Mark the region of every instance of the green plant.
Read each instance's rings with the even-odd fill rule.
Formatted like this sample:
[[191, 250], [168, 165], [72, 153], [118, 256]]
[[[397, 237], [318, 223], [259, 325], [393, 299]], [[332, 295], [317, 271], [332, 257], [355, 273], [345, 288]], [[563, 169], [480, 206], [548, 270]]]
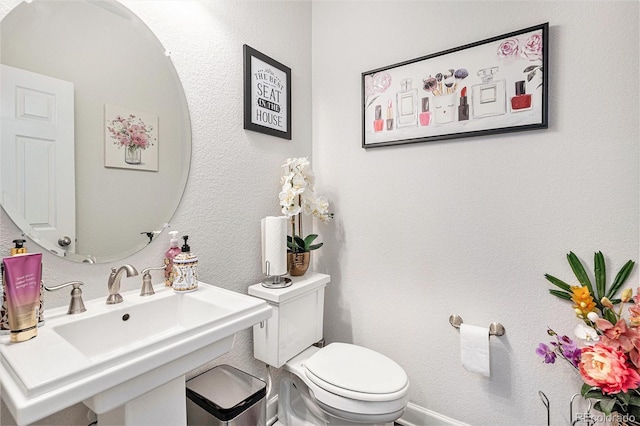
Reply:
[[[592, 297], [596, 307], [601, 311], [603, 317], [614, 323], [616, 319], [612, 310], [608, 307], [602, 304], [602, 300], [606, 297], [614, 305], [620, 304], [621, 300], [615, 297], [618, 292], [630, 274], [634, 266], [634, 262], [630, 260], [626, 262], [616, 276], [611, 286], [607, 290], [605, 260], [601, 251], [594, 254], [594, 267], [595, 287], [593, 286], [585, 269], [579, 259], [573, 252], [569, 252], [567, 259], [575, 276], [580, 284], [588, 289], [588, 292]], [[562, 299], [576, 301], [572, 287], [565, 282], [549, 274], [545, 274], [545, 278], [551, 283], [561, 290], [549, 289], [550, 293]]]
[[323, 243], [313, 244], [313, 243], [318, 236], [317, 234], [310, 234], [305, 238], [303, 239], [297, 235], [292, 238], [291, 236], [287, 236], [287, 245], [289, 250], [293, 253], [310, 252], [310, 251], [318, 249], [323, 246]]

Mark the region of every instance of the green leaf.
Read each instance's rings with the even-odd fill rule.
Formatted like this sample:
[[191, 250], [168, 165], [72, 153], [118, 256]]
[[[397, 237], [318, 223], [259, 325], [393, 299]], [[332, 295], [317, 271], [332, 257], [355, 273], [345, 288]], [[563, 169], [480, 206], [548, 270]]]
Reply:
[[533, 65], [526, 67], [523, 71], [523, 73], [526, 73], [534, 70], [539, 66], [535, 65]]
[[608, 397], [600, 400], [600, 407], [602, 411], [603, 412], [608, 416], [610, 416], [616, 402], [617, 401], [613, 398]]
[[549, 289], [549, 292], [553, 295], [566, 300], [571, 300], [572, 295], [570, 294], [559, 290]]
[[305, 247], [307, 247], [311, 245], [312, 243], [318, 236], [317, 234], [310, 234], [304, 239], [304, 243]]
[[620, 402], [624, 406], [628, 405], [630, 399], [630, 395], [629, 393], [621, 392], [615, 395]]
[[594, 254], [594, 272], [596, 285], [597, 295], [598, 300], [602, 299], [606, 294], [606, 269], [605, 262], [603, 254], [600, 251]]
[[630, 259], [621, 269], [616, 276], [612, 285], [607, 295], [609, 298], [613, 297], [624, 283], [629, 276], [633, 268], [635, 263]]
[[[598, 399], [603, 397], [603, 395], [601, 391], [591, 389], [593, 390], [590, 390], [583, 395], [584, 398], [589, 398]], [[588, 386], [590, 385], [585, 385]]]
[[607, 308], [603, 308], [603, 317], [607, 320], [613, 324], [616, 324], [617, 322], [617, 318], [615, 314], [611, 309]]
[[565, 291], [570, 292], [571, 292], [571, 286], [563, 281], [555, 277], [548, 274], [544, 274], [545, 278], [550, 282]]
[[635, 393], [631, 394], [630, 395], [630, 396], [628, 404], [631, 405], [640, 407], [640, 396]]
[[[587, 287], [591, 295], [594, 295], [593, 287], [583, 266], [577, 256], [571, 251], [567, 256], [568, 261], [575, 275], [578, 280], [582, 285]], [[596, 305], [600, 306], [599, 300], [596, 300]]]
[[[585, 383], [584, 382], [582, 386], [580, 392], [583, 397], [587, 395], [590, 391], [594, 391], [599, 388], [596, 388], [594, 387]], [[593, 395], [589, 397], [595, 398], [599, 396], [600, 396], [601, 398], [602, 394], [598, 389], [598, 395]]]
[[318, 243], [320, 244], [310, 245], [308, 248], [309, 252], [310, 251], [318, 249], [323, 246], [323, 243]]

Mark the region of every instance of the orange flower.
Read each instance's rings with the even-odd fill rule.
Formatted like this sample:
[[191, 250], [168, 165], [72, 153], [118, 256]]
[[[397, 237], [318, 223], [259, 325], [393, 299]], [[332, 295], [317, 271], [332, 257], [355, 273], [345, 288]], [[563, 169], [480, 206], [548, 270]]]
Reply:
[[574, 308], [576, 312], [580, 311], [584, 317], [590, 312], [595, 310], [596, 305], [591, 294], [586, 286], [570, 286], [573, 294], [571, 299], [575, 304]]

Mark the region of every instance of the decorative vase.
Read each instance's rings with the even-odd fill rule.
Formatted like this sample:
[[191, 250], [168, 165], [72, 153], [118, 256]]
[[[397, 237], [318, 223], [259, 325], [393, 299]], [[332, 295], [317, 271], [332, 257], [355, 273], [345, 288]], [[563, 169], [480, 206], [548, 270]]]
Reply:
[[301, 276], [305, 274], [308, 269], [310, 260], [310, 252], [304, 252], [300, 253], [287, 253], [287, 266], [290, 276]]
[[128, 164], [141, 164], [141, 152], [142, 150], [137, 146], [130, 146], [125, 148], [125, 162]]

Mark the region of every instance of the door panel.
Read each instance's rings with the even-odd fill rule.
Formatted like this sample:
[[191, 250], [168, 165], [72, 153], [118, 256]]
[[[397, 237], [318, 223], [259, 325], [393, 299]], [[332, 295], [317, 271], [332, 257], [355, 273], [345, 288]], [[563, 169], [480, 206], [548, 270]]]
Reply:
[[42, 240], [56, 241], [66, 235], [73, 241], [68, 247], [52, 246], [46, 248], [59, 253], [64, 251], [75, 252], [75, 189], [73, 84], [65, 81], [0, 64], [1, 103], [0, 162], [0, 194], [3, 207], [19, 226], [27, 226], [33, 230], [34, 235], [44, 237], [37, 242], [49, 246]]

